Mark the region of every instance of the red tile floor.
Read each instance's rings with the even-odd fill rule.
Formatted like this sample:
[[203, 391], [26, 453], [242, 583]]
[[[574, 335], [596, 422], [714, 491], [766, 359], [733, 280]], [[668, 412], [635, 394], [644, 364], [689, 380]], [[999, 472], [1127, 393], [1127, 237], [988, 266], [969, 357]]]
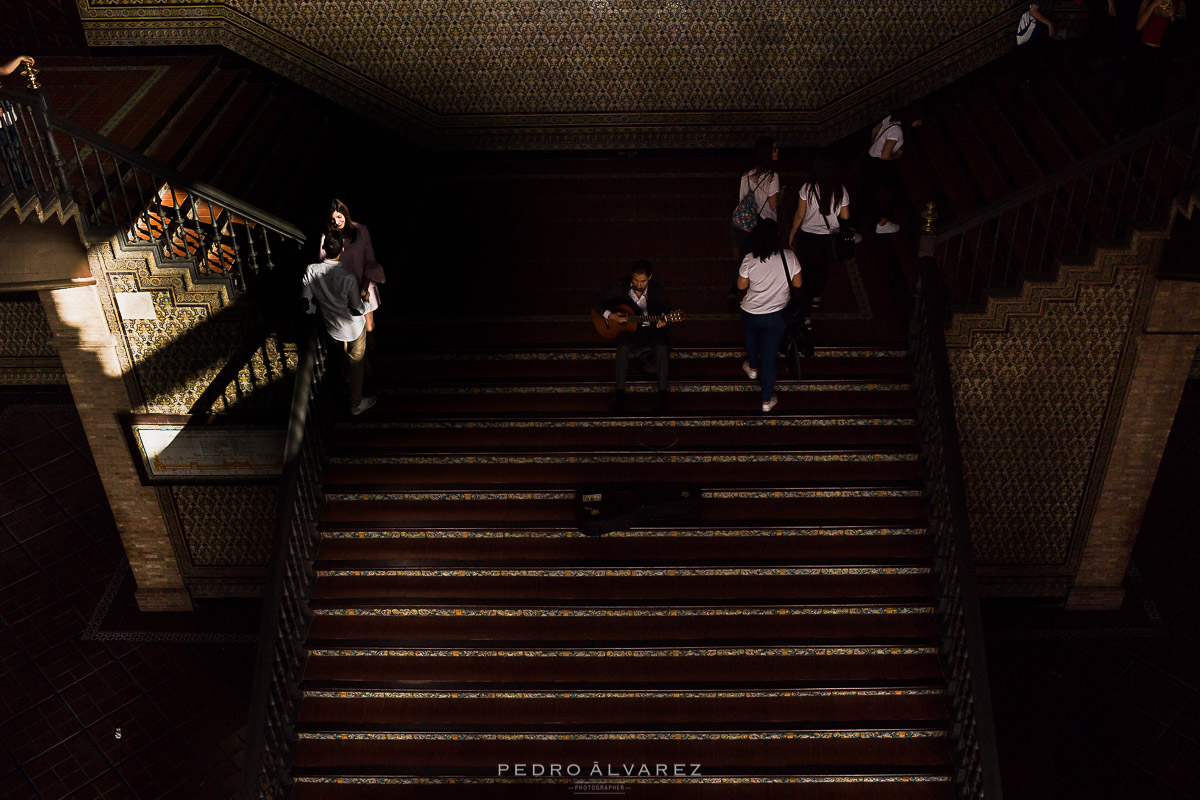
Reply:
[[1118, 612], [1086, 614], [1014, 603], [987, 604], [985, 625], [1006, 800], [1181, 800], [1200, 796], [1200, 381], [1192, 381], [1177, 414], [1135, 548], [1124, 607]]
[[236, 787], [253, 656], [257, 608], [238, 603], [210, 604], [197, 615], [138, 614], [119, 539], [69, 393], [64, 391], [0, 393], [0, 798], [228, 798]]
[[[148, 615], [137, 612], [123, 554], [68, 392], [0, 391], [0, 755], [0, 798], [230, 798], [236, 785], [251, 673], [256, 609], [241, 603], [203, 603], [195, 615]], [[1184, 397], [1138, 542], [1126, 606], [1120, 613], [1081, 615], [1009, 604], [989, 606], [986, 622], [1005, 791], [1009, 800], [1166, 800], [1200, 797], [1200, 525], [1200, 385], [1194, 383]]]

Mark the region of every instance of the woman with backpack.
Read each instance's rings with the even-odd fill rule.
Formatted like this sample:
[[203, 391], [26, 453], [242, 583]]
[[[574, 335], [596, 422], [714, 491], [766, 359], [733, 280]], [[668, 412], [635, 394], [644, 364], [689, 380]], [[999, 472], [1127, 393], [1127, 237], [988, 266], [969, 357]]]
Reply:
[[[739, 265], [752, 247], [752, 232], [761, 220], [777, 220], [777, 208], [780, 189], [780, 178], [775, 168], [779, 155], [778, 145], [772, 137], [762, 136], [756, 142], [753, 164], [741, 176], [738, 195], [739, 201], [733, 216], [733, 225], [739, 236]], [[736, 299], [736, 293], [731, 286], [731, 298]]]

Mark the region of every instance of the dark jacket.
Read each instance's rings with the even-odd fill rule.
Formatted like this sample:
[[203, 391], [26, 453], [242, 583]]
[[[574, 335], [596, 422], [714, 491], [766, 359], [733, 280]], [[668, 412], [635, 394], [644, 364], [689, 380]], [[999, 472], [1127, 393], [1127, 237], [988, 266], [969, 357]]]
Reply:
[[[610, 286], [600, 290], [593, 295], [591, 302], [592, 309], [599, 314], [609, 311], [615, 311], [620, 305], [626, 305], [632, 308], [635, 313], [639, 313], [629, 294], [632, 284], [632, 277], [630, 276]], [[651, 279], [648, 284], [645, 293], [648, 315], [667, 314], [671, 309], [666, 288]]]
[[[632, 284], [632, 275], [609, 287], [603, 288], [594, 294], [591, 301], [592, 310], [601, 315], [606, 311], [615, 311], [622, 305], [629, 306], [635, 315], [640, 313], [629, 294]], [[648, 315], [666, 314], [671, 311], [667, 289], [652, 279], [648, 282], [645, 294]], [[625, 333], [621, 336], [640, 335], [648, 335], [652, 340], [665, 342], [669, 340], [669, 325], [662, 328], [650, 327], [640, 327], [636, 334]]]

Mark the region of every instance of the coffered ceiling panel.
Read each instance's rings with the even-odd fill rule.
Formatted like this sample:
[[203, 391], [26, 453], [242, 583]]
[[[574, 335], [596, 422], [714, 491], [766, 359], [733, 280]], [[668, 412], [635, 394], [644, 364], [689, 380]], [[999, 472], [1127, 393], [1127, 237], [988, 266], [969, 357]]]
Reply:
[[828, 140], [918, 93], [934, 89], [1010, 48], [1016, 7], [1002, 0], [944, 0], [940, 2], [850, 0], [768, 3], [733, 0], [444, 0], [317, 2], [310, 0], [229, 0], [223, 2], [132, 0], [78, 0], [89, 45], [220, 44], [426, 142], [447, 147], [678, 146], [741, 144], [756, 131], [772, 130], [805, 144]]

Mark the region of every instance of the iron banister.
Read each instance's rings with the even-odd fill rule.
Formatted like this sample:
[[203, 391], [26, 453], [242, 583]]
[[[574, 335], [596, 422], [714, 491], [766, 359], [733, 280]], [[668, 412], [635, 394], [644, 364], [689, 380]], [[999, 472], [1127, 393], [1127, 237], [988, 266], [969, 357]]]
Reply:
[[1181, 127], [1200, 113], [1200, 108], [1192, 107], [1160, 122], [1094, 155], [1084, 159], [1029, 186], [1015, 190], [1008, 195], [982, 208], [967, 218], [957, 221], [937, 234], [935, 241], [941, 243], [948, 241], [981, 224], [1024, 204], [1032, 197], [1037, 196], [1108, 164], [1117, 158], [1132, 152], [1147, 144], [1161, 140], [1165, 133]]
[[[928, 364], [928, 375], [914, 367], [914, 388], [925, 400], [918, 405], [929, 413], [917, 415], [921, 436], [921, 454], [935, 483], [940, 474], [940, 485], [929, 486], [931, 528], [944, 533], [948, 525], [948, 540], [937, 545], [938, 552], [952, 562], [939, 569], [939, 588], [942, 606], [957, 606], [961, 614], [962, 642], [968, 673], [962, 676], [949, 667], [947, 679], [968, 681], [967, 692], [970, 698], [971, 737], [978, 760], [978, 785], [967, 787], [969, 798], [1002, 799], [1002, 791], [984, 634], [980, 612], [962, 464], [943, 327], [946, 310], [945, 291], [937, 265], [931, 257], [918, 257], [919, 275], [910, 330], [910, 356], [916, 364]], [[954, 632], [942, 629], [943, 636], [950, 638]]]
[[[117, 157], [129, 164], [160, 177], [177, 187], [201, 197], [283, 236], [302, 241], [306, 238], [304, 232], [290, 223], [226, 193], [210, 185], [187, 176], [142, 154], [121, 145], [97, 133], [50, 112], [39, 109], [39, 113], [44, 113], [52, 130], [59, 130], [109, 155]], [[26, 93], [0, 89], [0, 99], [23, 105], [32, 109], [40, 105]]]

